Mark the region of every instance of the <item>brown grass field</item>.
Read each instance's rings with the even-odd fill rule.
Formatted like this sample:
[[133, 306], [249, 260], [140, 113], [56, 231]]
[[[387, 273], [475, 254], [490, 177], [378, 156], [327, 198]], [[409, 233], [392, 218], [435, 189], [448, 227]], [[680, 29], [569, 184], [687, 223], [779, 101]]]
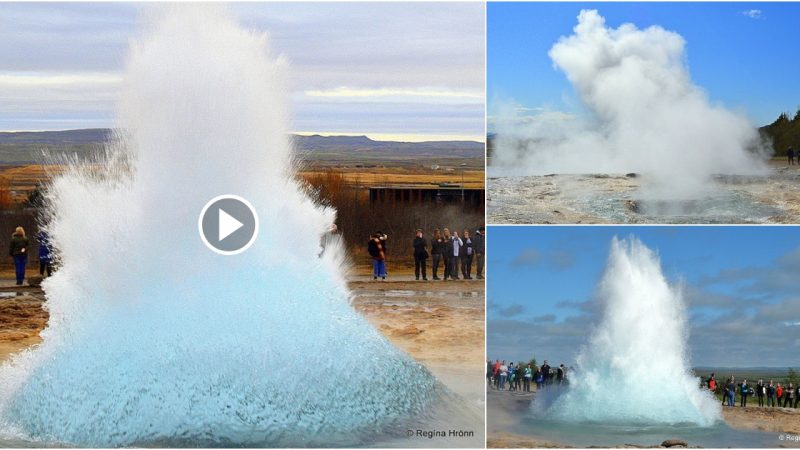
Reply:
[[[391, 185], [437, 185], [442, 183], [461, 184], [463, 179], [464, 188], [485, 188], [484, 171], [474, 168], [465, 168], [462, 179], [462, 171], [458, 169], [446, 168], [435, 170], [428, 167], [399, 165], [400, 166], [350, 167], [331, 168], [327, 167], [312, 167], [298, 172], [298, 177], [307, 181], [331, 173], [335, 173], [340, 176], [347, 186], [353, 188], [365, 188], [370, 186]], [[51, 178], [60, 174], [66, 170], [66, 166], [55, 165], [29, 164], [20, 166], [14, 165], [0, 165], [0, 178], [10, 191], [14, 202], [23, 202], [32, 191], [38, 186], [49, 182]]]

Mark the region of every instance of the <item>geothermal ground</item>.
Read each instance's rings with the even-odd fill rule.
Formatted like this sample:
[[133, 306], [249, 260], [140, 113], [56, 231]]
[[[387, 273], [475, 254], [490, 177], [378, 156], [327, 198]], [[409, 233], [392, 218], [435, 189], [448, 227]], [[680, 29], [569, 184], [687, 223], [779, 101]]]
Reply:
[[[534, 386], [533, 393], [525, 393], [498, 391], [492, 388], [487, 389], [487, 447], [492, 448], [572, 448], [570, 445], [550, 439], [544, 436], [521, 434], [511, 430], [528, 410], [536, 394]], [[800, 436], [800, 410], [782, 408], [737, 407], [723, 409], [723, 418], [729, 427], [740, 430], [752, 430], [775, 434], [774, 448], [800, 448], [800, 441], [779, 440], [779, 436], [784, 435]], [[635, 448], [641, 446], [629, 445], [624, 437], [620, 437], [620, 441], [614, 448]], [[689, 447], [697, 446], [690, 441], [686, 441]], [[676, 435], [674, 439], [681, 440], [681, 437]]]
[[490, 223], [589, 224], [596, 223], [800, 223], [800, 166], [787, 166], [783, 159], [771, 161], [772, 174], [765, 176], [717, 176], [712, 183], [711, 189], [707, 197], [677, 202], [670, 199], [645, 200], [640, 193], [640, 188], [646, 181], [645, 177], [626, 174], [551, 175], [535, 176], [498, 176], [490, 170], [488, 180], [487, 216]]

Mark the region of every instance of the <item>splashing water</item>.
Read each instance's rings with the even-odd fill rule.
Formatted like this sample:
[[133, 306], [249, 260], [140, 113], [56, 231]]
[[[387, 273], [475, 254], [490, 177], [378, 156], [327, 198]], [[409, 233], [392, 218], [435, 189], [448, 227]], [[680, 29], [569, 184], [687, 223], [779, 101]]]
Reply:
[[[50, 234], [60, 252], [61, 269], [44, 283], [51, 320], [39, 347], [20, 354], [0, 368], [0, 428], [4, 437], [92, 446], [140, 445], [355, 445], [364, 434], [378, 432], [408, 417], [424, 413], [441, 388], [425, 369], [390, 345], [352, 309], [341, 269], [343, 249], [338, 241], [329, 241], [321, 257], [321, 239], [334, 221], [335, 211], [315, 205], [294, 180], [283, 86], [284, 63], [268, 54], [266, 37], [242, 30], [222, 7], [193, 5], [189, 7], [161, 7], [146, 17], [145, 33], [131, 48], [119, 111], [120, 136], [107, 148], [108, 158], [97, 168], [75, 168], [52, 183]], [[233, 258], [208, 251], [197, 234], [197, 215], [209, 198], [228, 193], [245, 196], [261, 215], [261, 232], [251, 249]]]
[[564, 72], [589, 114], [589, 119], [553, 110], [528, 116], [519, 117], [520, 105], [501, 103], [497, 110], [497, 149], [495, 161], [500, 173], [528, 175], [609, 173], [622, 174], [633, 172], [643, 175], [642, 198], [649, 200], [680, 199], [696, 199], [717, 193], [711, 178], [717, 174], [765, 175], [769, 172], [762, 159], [772, 150], [762, 143], [756, 127], [747, 117], [710, 101], [706, 93], [692, 82], [686, 62], [685, 41], [680, 35], [657, 26], [639, 29], [632, 24], [625, 24], [615, 29], [606, 26], [604, 18], [595, 10], [581, 10], [573, 35], [559, 38], [548, 53], [555, 66]]
[[637, 239], [633, 237], [622, 241], [613, 238], [607, 269], [599, 287], [604, 309], [602, 319], [578, 357], [576, 373], [566, 391], [547, 411], [548, 416], [561, 421], [650, 426], [656, 425], [683, 424], [705, 427], [712, 426], [721, 419], [721, 406], [708, 392], [699, 388], [699, 381], [691, 375], [686, 346], [687, 333], [683, 302], [680, 292], [669, 285], [663, 275], [657, 256]]

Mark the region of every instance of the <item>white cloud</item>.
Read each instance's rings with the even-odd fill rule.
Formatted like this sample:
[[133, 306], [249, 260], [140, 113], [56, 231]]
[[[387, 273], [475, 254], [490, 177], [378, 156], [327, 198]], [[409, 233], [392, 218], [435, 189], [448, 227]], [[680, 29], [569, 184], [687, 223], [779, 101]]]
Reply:
[[[293, 120], [296, 129], [332, 133], [359, 130], [359, 134], [425, 136], [483, 136], [484, 127], [484, 5], [464, 2], [443, 4], [383, 3], [306, 3], [232, 4], [230, 8], [245, 28], [267, 33], [273, 53], [282, 55], [289, 62]], [[149, 4], [9, 4], [0, 16], [0, 58], [4, 77], [0, 82], [0, 129], [64, 129], [77, 120], [101, 118], [91, 126], [108, 126], [129, 42], [142, 32], [136, 28], [136, 14], [153, 7]]]
[[750, 18], [755, 19], [759, 19], [763, 17], [762, 15], [762, 11], [758, 9], [749, 9], [751, 10], [746, 10], [741, 12], [741, 14]]
[[309, 90], [304, 92], [306, 96], [315, 97], [348, 98], [350, 99], [363, 98], [384, 99], [394, 97], [398, 97], [406, 99], [418, 99], [422, 100], [448, 98], [464, 100], [472, 103], [483, 100], [483, 93], [476, 91], [471, 92], [467, 91], [458, 91], [439, 88], [362, 88], [338, 87], [337, 88], [324, 90]]

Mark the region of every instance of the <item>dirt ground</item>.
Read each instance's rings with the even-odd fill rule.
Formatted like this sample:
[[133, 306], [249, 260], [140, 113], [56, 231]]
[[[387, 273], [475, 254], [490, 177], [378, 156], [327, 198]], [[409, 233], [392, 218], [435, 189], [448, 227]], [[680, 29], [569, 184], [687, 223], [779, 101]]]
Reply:
[[17, 291], [9, 291], [4, 288], [0, 293], [0, 361], [7, 359], [10, 355], [40, 342], [39, 333], [46, 327], [49, 315], [42, 307], [43, 301], [43, 295], [41, 291], [28, 288]]

